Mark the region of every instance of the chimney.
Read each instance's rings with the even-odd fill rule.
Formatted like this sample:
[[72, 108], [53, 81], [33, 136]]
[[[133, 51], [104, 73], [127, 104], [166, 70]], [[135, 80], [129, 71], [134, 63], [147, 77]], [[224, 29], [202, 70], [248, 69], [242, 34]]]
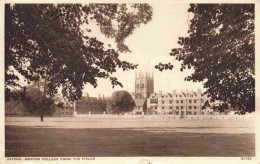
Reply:
[[176, 90], [173, 90], [173, 95], [176, 95]]
[[159, 91], [159, 97], [162, 97], [162, 91]]
[[201, 97], [201, 89], [198, 89], [198, 96]]

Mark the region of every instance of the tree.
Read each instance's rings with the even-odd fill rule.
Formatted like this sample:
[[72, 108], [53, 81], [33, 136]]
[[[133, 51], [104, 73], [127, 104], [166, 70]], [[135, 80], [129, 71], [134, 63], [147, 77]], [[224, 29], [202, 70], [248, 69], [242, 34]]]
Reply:
[[14, 100], [12, 99], [9, 101], [5, 103], [5, 108], [7, 116], [8, 115], [17, 115], [22, 116], [26, 115], [39, 116], [41, 117], [41, 121], [43, 121], [43, 117], [46, 115], [51, 115], [58, 109], [63, 109], [64, 105], [61, 100], [56, 97], [53, 98], [47, 97], [45, 93], [47, 88], [46, 83], [44, 79], [40, 79], [40, 80], [29, 85], [23, 90], [21, 89], [17, 92], [20, 96], [19, 95], [19, 99]]
[[8, 116], [12, 115], [15, 116], [24, 116], [28, 115], [28, 113], [23, 103], [19, 100], [15, 100], [11, 99], [11, 100], [5, 103], [5, 115]]
[[[45, 97], [52, 97], [57, 93], [58, 88], [62, 88], [62, 95], [72, 101], [81, 97], [83, 86], [87, 83], [97, 87], [97, 78], [104, 78], [110, 80], [113, 86], [118, 85], [123, 86], [113, 74], [119, 68], [124, 70], [135, 69], [137, 65], [118, 59], [121, 52], [131, 52], [124, 43], [125, 38], [131, 35], [135, 29], [142, 24], [146, 24], [151, 20], [152, 12], [152, 8], [146, 4], [89, 4], [85, 5], [77, 4], [5, 4], [5, 100], [8, 101], [12, 98], [16, 98], [20, 95], [15, 90], [20, 87], [19, 80], [17, 73], [22, 75], [26, 82], [34, 82], [40, 79], [46, 79], [48, 89], [45, 93]], [[107, 37], [114, 39], [118, 48], [112, 48], [91, 35], [91, 29], [82, 29], [83, 26], [93, 23], [93, 22], [100, 26], [101, 32]]]
[[46, 80], [42, 79], [39, 80], [39, 81], [32, 84], [26, 87], [25, 91], [24, 89], [24, 94], [22, 94], [21, 99], [25, 107], [30, 114], [36, 116], [40, 116], [42, 123], [43, 121], [44, 116], [49, 115], [49, 116], [53, 114], [55, 112], [55, 108], [58, 107], [60, 107], [60, 103], [59, 102], [55, 102], [53, 98], [51, 97], [46, 96], [46, 88], [47, 88], [46, 84]]
[[42, 123], [43, 121], [44, 116], [49, 115], [49, 116], [53, 114], [55, 111], [55, 107], [54, 100], [51, 98], [45, 96], [40, 92], [33, 90], [30, 91], [26, 93], [29, 94], [23, 99], [24, 105], [25, 103], [25, 108], [27, 109], [29, 113], [36, 116], [40, 116]]
[[122, 90], [124, 91], [117, 91], [113, 92], [111, 97], [107, 104], [106, 111], [109, 113], [116, 114], [124, 112], [129, 112], [133, 110], [135, 106], [135, 103], [130, 93], [126, 91]]
[[[254, 19], [255, 15], [254, 10], [254, 4], [191, 4], [188, 12], [193, 13], [193, 17], [189, 22], [188, 37], [179, 37], [178, 43], [181, 48], [174, 48], [170, 54], [172, 56], [177, 60], [182, 62], [181, 70], [194, 68], [194, 73], [184, 79], [188, 81], [199, 82], [203, 82], [204, 88], [208, 89], [204, 92], [210, 97], [212, 101], [217, 100], [222, 100], [224, 103], [219, 108], [223, 110], [228, 107], [238, 108], [241, 112], [244, 111], [251, 112], [255, 110], [255, 44]], [[168, 69], [172, 69], [173, 65], [170, 63], [164, 64], [160, 63], [155, 67], [160, 70]]]

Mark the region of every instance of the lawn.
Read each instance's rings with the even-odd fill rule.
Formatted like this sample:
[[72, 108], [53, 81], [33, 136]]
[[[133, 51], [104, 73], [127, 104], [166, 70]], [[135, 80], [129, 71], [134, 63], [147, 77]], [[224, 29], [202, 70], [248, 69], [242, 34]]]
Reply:
[[242, 157], [255, 156], [255, 135], [250, 133], [238, 134], [206, 133], [196, 133], [174, 132], [174, 127], [172, 132], [153, 132], [146, 130], [118, 129], [75, 129], [53, 128], [34, 128], [28, 127], [6, 126], [5, 131], [5, 143], [6, 157], [36, 157], [34, 156], [43, 157], [103, 157], [112, 156], [116, 157], [123, 156], [209, 156], [207, 157], [216, 156]]

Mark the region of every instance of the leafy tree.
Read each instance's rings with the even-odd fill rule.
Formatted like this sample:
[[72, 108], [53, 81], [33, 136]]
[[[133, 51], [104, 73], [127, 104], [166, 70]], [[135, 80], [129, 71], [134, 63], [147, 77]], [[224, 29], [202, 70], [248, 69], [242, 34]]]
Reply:
[[[192, 80], [194, 82], [203, 82], [204, 87], [207, 89], [205, 93], [213, 100], [222, 100], [224, 103], [219, 107], [222, 111], [229, 106], [234, 108], [238, 108], [241, 111], [246, 111], [251, 112], [255, 110], [255, 42], [254, 19], [255, 15], [254, 10], [254, 4], [191, 4], [188, 12], [193, 13], [193, 17], [189, 23], [188, 37], [179, 37], [178, 43], [181, 47], [179, 48], [172, 49], [171, 56], [175, 57], [175, 59], [182, 62], [181, 70], [194, 68], [194, 73], [184, 79], [188, 81]], [[155, 67], [160, 70], [168, 69], [172, 69], [173, 65], [170, 63], [164, 64], [160, 63]]]
[[203, 110], [207, 108], [210, 108], [210, 104], [208, 99], [207, 101], [205, 101], [204, 105], [202, 107]]
[[[84, 5], [78, 4], [5, 4], [5, 100], [8, 101], [12, 98], [16, 98], [20, 95], [14, 89], [21, 87], [17, 73], [22, 75], [26, 82], [30, 83], [41, 79], [46, 79], [46, 83], [47, 89], [44, 96], [52, 98], [59, 88], [62, 88], [62, 94], [67, 97], [70, 101], [78, 99], [82, 96], [82, 89], [87, 82], [95, 87], [97, 86], [97, 78], [102, 78], [109, 79], [113, 86], [118, 85], [123, 86], [116, 77], [112, 77], [118, 67], [124, 70], [135, 69], [137, 65], [118, 59], [121, 52], [131, 52], [124, 43], [125, 38], [131, 35], [135, 29], [141, 25], [147, 23], [151, 20], [152, 12], [151, 6], [144, 4], [88, 4]], [[84, 25], [88, 25], [95, 22], [100, 28], [102, 33], [107, 37], [114, 39], [118, 48], [112, 48], [91, 35], [91, 29], [82, 29]]]
[[28, 93], [37, 93], [37, 95], [35, 96], [27, 96], [23, 99], [25, 106], [29, 113], [33, 115], [40, 116], [41, 118], [42, 123], [43, 121], [44, 116], [49, 115], [49, 116], [53, 114], [55, 111], [55, 107], [54, 100], [51, 98], [45, 96], [41, 94], [39, 93], [41, 92], [36, 92], [32, 90]]
[[57, 105], [58, 108], [64, 109], [65, 107], [64, 108], [64, 103], [62, 102], [58, 102]]
[[126, 91], [122, 90], [124, 91], [117, 91], [113, 92], [113, 93], [110, 99], [107, 104], [106, 111], [109, 113], [116, 114], [124, 112], [128, 112], [133, 110], [135, 106], [135, 103], [130, 93]]
[[45, 80], [41, 79], [39, 81], [32, 84], [24, 88], [24, 94], [22, 94], [21, 99], [25, 107], [30, 114], [35, 116], [39, 116], [41, 117], [41, 121], [43, 121], [43, 117], [47, 115], [51, 115], [55, 112], [55, 108], [58, 107], [60, 107], [59, 102], [55, 102], [53, 98], [48, 96], [46, 96], [46, 88], [47, 88]]
[[23, 103], [19, 100], [15, 100], [11, 99], [11, 100], [5, 103], [5, 115], [10, 116], [8, 115], [20, 116], [24, 116], [29, 114], [26, 109]]

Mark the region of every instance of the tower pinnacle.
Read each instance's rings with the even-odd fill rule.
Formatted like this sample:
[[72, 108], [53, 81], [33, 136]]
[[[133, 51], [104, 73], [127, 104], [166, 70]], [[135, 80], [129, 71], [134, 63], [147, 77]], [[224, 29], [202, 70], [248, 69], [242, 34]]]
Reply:
[[153, 78], [150, 77], [150, 72], [149, 74], [146, 70], [146, 72], [142, 73], [144, 72], [139, 72], [139, 77], [138, 75], [135, 79], [135, 99], [144, 99], [150, 97], [150, 96], [154, 91], [154, 85]]

